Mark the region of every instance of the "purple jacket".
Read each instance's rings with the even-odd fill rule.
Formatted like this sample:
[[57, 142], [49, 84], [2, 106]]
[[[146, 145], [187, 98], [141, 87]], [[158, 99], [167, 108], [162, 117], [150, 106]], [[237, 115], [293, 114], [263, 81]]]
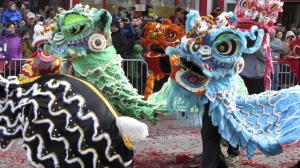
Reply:
[[7, 52], [6, 52], [8, 56], [12, 59], [17, 58], [23, 58], [22, 51], [22, 47], [21, 38], [16, 34], [11, 35], [6, 33], [4, 33], [0, 38], [0, 39], [3, 43], [7, 43]]

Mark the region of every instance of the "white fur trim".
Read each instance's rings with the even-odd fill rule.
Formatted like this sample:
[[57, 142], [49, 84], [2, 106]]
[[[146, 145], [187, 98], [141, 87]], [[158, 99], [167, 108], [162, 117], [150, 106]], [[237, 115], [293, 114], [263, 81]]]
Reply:
[[117, 126], [119, 129], [122, 135], [124, 135], [128, 136], [130, 140], [135, 141], [139, 140], [143, 140], [149, 135], [148, 132], [148, 126], [145, 124], [135, 119], [130, 117], [123, 116], [121, 117], [116, 118], [116, 122]]

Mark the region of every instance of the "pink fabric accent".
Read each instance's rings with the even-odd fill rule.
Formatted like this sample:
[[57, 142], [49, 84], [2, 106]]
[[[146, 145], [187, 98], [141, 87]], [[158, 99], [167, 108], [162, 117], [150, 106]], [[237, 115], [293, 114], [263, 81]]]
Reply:
[[5, 62], [5, 60], [0, 60], [0, 73], [4, 72]]
[[274, 72], [272, 61], [270, 46], [268, 38], [269, 34], [265, 34], [264, 36], [263, 43], [264, 44], [262, 44], [265, 51], [266, 59], [266, 64], [264, 78], [264, 82], [265, 90], [270, 90], [271, 88], [272, 83], [271, 78], [271, 76]]

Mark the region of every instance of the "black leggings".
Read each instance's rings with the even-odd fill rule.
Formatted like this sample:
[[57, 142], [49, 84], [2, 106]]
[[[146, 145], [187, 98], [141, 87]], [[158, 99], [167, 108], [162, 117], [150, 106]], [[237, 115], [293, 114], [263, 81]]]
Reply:
[[202, 125], [201, 134], [203, 145], [202, 166], [202, 168], [227, 168], [224, 155], [221, 151], [220, 143], [221, 137], [219, 133], [218, 132], [218, 127], [213, 126], [212, 123], [211, 118], [208, 114], [209, 104], [208, 102], [206, 105], [205, 103], [205, 109], [202, 120], [203, 121]]
[[265, 91], [264, 84], [264, 79], [263, 77], [259, 78], [250, 78], [243, 76], [241, 76], [245, 84], [250, 95], [253, 94], [257, 94]]

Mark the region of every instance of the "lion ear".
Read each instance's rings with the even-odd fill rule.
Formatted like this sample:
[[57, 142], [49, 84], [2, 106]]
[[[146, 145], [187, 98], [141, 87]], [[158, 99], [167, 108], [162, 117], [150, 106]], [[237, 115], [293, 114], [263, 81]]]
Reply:
[[244, 53], [249, 54], [253, 53], [258, 50], [261, 46], [263, 41], [264, 35], [264, 31], [263, 29], [259, 29], [255, 26], [253, 26], [249, 32], [245, 33], [245, 37], [247, 42], [247, 45], [244, 51], [243, 51]]
[[92, 10], [94, 17], [95, 15], [95, 21], [96, 27], [100, 28], [100, 32], [103, 32], [104, 35], [109, 35], [110, 33], [110, 26], [112, 21], [112, 17], [108, 11], [104, 9], [99, 9], [101, 10], [93, 11]]
[[191, 31], [193, 26], [196, 25], [197, 20], [200, 19], [200, 15], [198, 11], [194, 10], [190, 10], [187, 15], [186, 24], [186, 32], [190, 32]]

